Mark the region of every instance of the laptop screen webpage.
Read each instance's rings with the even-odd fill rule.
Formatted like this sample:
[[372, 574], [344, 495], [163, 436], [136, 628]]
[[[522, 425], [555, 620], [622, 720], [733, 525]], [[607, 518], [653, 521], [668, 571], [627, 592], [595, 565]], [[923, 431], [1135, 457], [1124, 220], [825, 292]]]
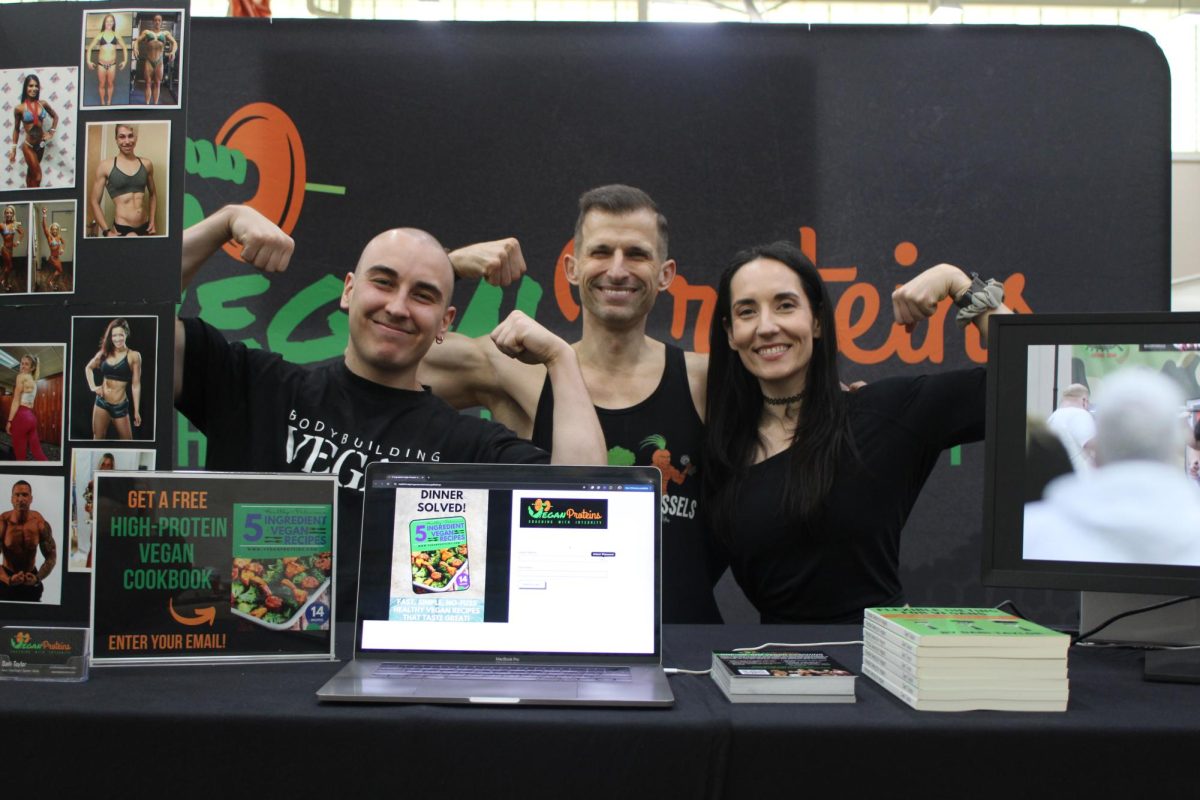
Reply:
[[534, 466], [382, 464], [367, 474], [359, 603], [360, 651], [410, 651], [455, 653], [656, 654], [657, 637], [658, 474], [655, 470]]

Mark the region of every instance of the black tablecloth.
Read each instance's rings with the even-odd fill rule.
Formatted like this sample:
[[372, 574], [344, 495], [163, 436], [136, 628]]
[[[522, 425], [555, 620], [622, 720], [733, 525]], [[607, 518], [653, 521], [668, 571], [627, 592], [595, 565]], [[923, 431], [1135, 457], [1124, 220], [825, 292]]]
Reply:
[[[244, 800], [354, 793], [367, 797], [640, 797], [691, 798], [795, 796], [816, 791], [857, 794], [886, 785], [885, 796], [1001, 796], [1133, 792], [1164, 788], [1170, 796], [1194, 796], [1200, 753], [1200, 686], [1143, 682], [1140, 652], [1073, 648], [1070, 658], [1070, 701], [1067, 713], [916, 712], [865, 678], [858, 679], [857, 704], [731, 705], [706, 676], [671, 676], [676, 703], [670, 710], [318, 704], [314, 693], [341, 665], [330, 663], [113, 668], [96, 669], [86, 684], [0, 682], [5, 797], [35, 786], [55, 796], [76, 788], [101, 796], [215, 797]], [[857, 627], [747, 626], [667, 626], [664, 665], [706, 669], [711, 650], [775, 641], [810, 642], [858, 638]], [[824, 648], [853, 669], [862, 663], [859, 646]]]

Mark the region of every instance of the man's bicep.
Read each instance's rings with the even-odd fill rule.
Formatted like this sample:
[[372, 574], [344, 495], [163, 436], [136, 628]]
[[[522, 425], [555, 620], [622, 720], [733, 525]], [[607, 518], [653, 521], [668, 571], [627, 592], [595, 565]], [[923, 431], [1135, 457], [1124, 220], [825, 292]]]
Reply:
[[485, 405], [484, 395], [499, 382], [484, 350], [483, 341], [455, 333], [448, 333], [442, 343], [434, 345], [420, 363], [418, 373], [419, 382], [430, 387], [433, 393], [453, 407], [461, 409]]

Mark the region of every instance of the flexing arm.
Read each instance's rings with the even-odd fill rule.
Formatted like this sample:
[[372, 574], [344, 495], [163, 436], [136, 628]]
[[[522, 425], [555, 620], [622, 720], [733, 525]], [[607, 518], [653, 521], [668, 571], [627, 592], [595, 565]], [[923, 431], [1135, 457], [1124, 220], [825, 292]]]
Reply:
[[147, 233], [153, 236], [156, 232], [156, 227], [155, 220], [157, 205], [157, 199], [156, 184], [154, 174], [153, 162], [147, 158], [141, 159], [146, 166], [147, 174], [146, 192], [148, 203], [148, 224]]
[[131, 383], [131, 390], [133, 406], [133, 426], [140, 427], [142, 423], [140, 415], [141, 384], [142, 370], [142, 361], [140, 352], [129, 350], [129, 364], [132, 376]]
[[41, 209], [41, 222], [44, 234], [48, 243], [51, 239], [51, 237], [47, 221], [47, 209], [43, 206]]
[[178, 50], [178, 44], [176, 40], [170, 32], [165, 32], [170, 46], [166, 54], [166, 55], [169, 60], [173, 60]]
[[520, 280], [527, 268], [518, 239], [511, 238], [478, 243], [462, 247], [448, 254], [456, 275], [459, 279], [482, 279], [494, 285], [504, 287]]
[[56, 545], [53, 539], [51, 527], [43, 518], [39, 535], [39, 547], [44, 558], [44, 561], [37, 573], [37, 582], [42, 582], [53, 570], [57, 562], [57, 556]]
[[[485, 336], [474, 338], [452, 333], [446, 336], [444, 342], [432, 348], [419, 365], [418, 380], [453, 407], [461, 409], [481, 406], [489, 409], [495, 419], [527, 439], [531, 435], [537, 400], [546, 375], [543, 371], [515, 361], [498, 351], [491, 339]], [[457, 278], [483, 280], [497, 286], [506, 286], [520, 280], [527, 269], [518, 239], [507, 238], [464, 246], [448, 253]]]
[[[207, 218], [187, 228], [183, 235], [181, 270], [181, 287], [187, 289], [203, 263], [227, 242], [233, 240], [242, 246], [242, 260], [265, 272], [280, 272], [286, 269], [294, 248], [293, 240], [264, 216], [249, 206], [226, 206]], [[174, 396], [177, 401], [181, 391], [185, 348], [185, 335], [182, 323], [176, 318]]]
[[545, 365], [555, 394], [553, 422], [553, 441], [552, 464], [607, 464], [607, 458], [604, 437], [574, 351], [568, 344], [520, 311], [514, 311], [491, 333], [491, 338], [500, 352], [525, 363]]
[[113, 159], [97, 163], [96, 171], [93, 176], [89, 194], [89, 203], [94, 222], [101, 227], [99, 236], [107, 236], [111, 233], [103, 211], [102, 199], [107, 177], [114, 164]]
[[[943, 263], [930, 268], [894, 291], [892, 298], [896, 323], [911, 326], [935, 314], [941, 301], [947, 298], [953, 300], [960, 297], [971, 287], [972, 279], [964, 271], [953, 265]], [[983, 345], [987, 346], [987, 319], [994, 313], [1008, 314], [1013, 312], [1002, 302], [998, 308], [986, 310], [972, 319], [980, 332]]]

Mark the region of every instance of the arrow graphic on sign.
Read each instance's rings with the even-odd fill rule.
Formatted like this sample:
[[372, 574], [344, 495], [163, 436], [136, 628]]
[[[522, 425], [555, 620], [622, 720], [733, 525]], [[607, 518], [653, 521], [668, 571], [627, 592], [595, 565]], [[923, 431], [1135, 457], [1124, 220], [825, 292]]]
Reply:
[[176, 612], [173, 607], [173, 597], [168, 602], [170, 613], [175, 620], [181, 624], [192, 626], [202, 625], [206, 623], [212, 626], [214, 622], [216, 613], [215, 607], [209, 607], [196, 609], [197, 617], [185, 617]]

